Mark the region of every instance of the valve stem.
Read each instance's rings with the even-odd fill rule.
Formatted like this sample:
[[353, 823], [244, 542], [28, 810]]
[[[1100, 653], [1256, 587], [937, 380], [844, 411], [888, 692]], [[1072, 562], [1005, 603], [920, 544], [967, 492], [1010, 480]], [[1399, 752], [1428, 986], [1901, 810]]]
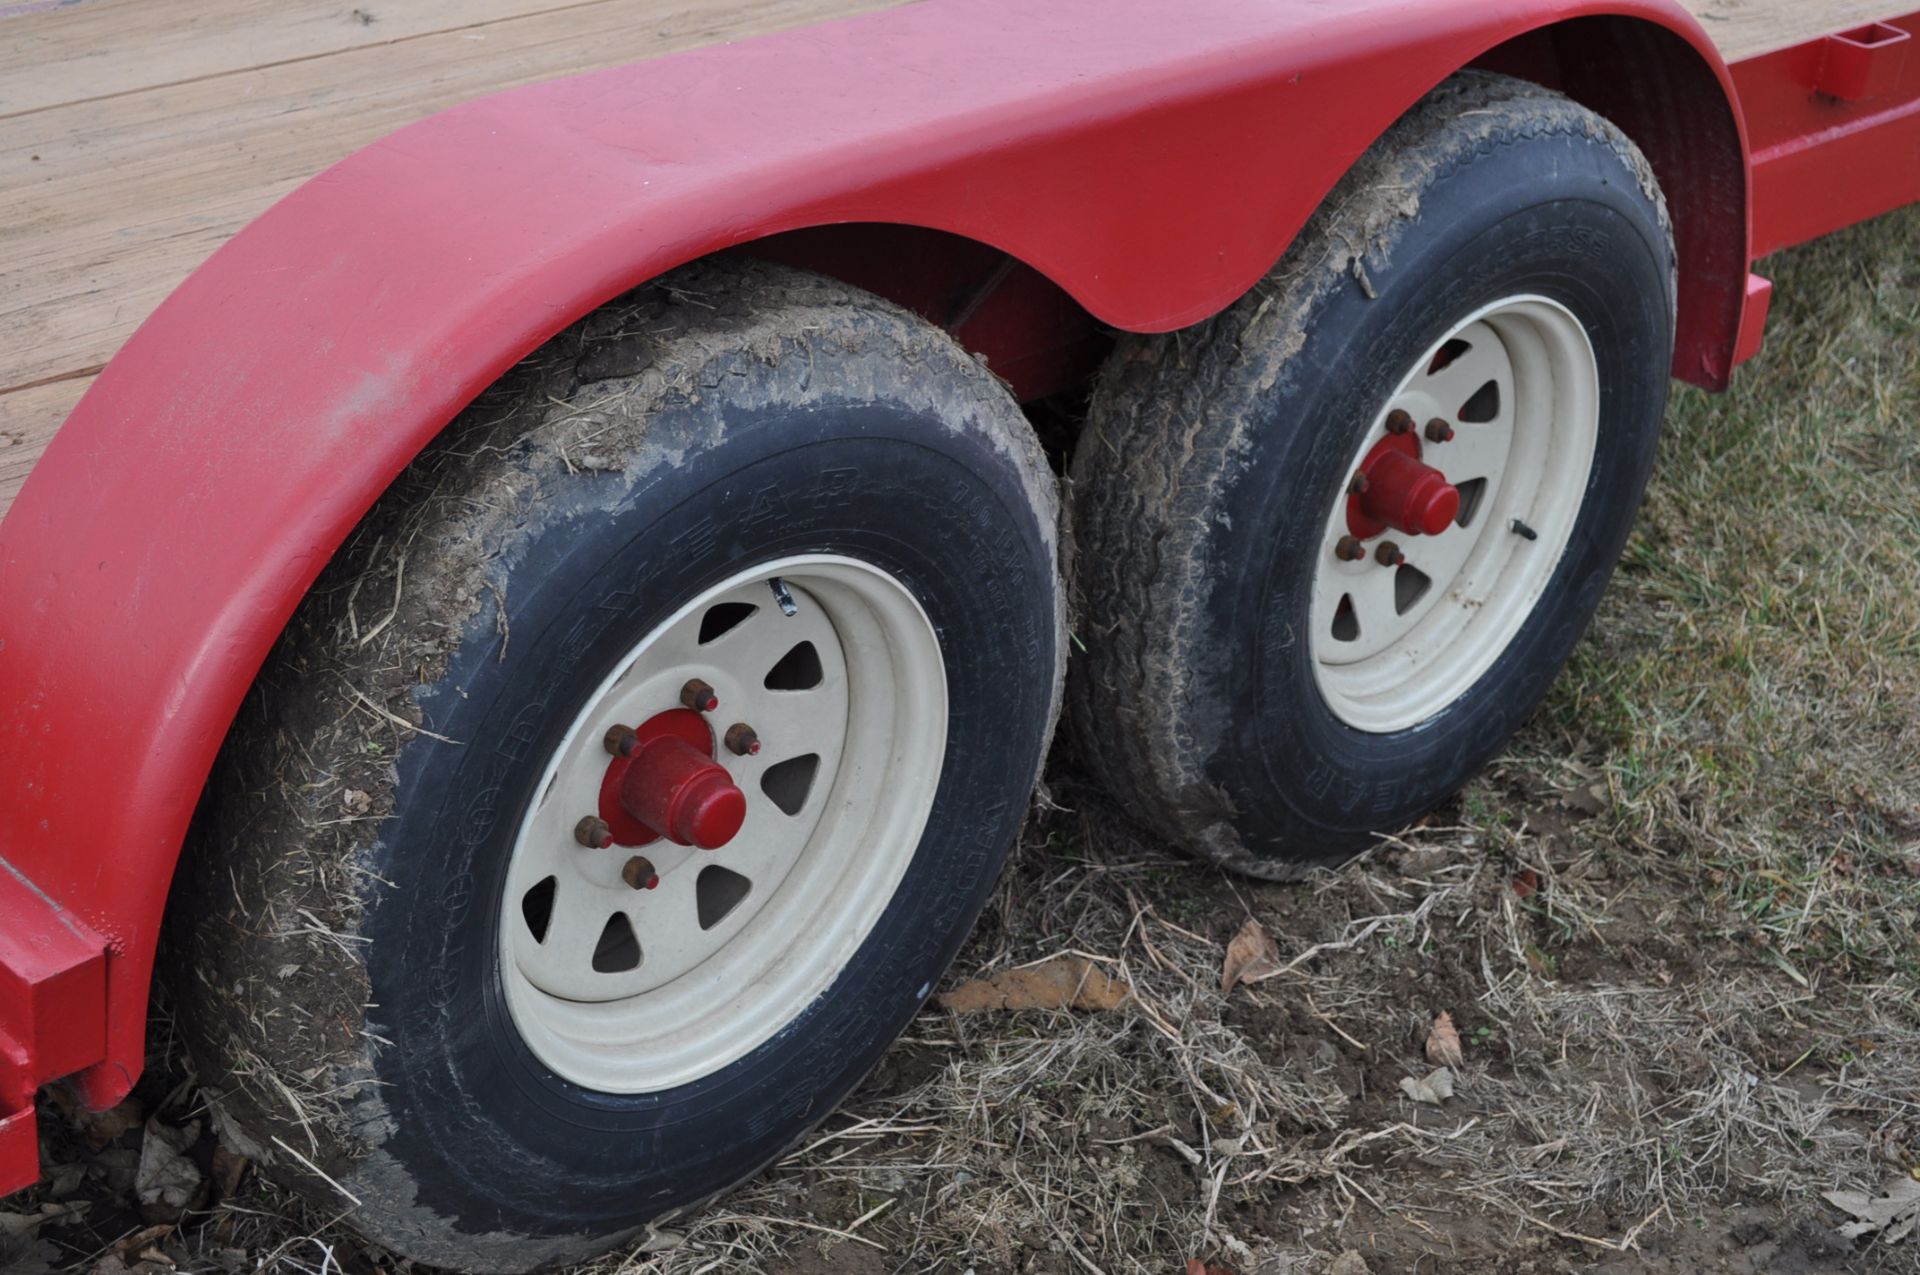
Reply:
[[772, 577], [768, 582], [777, 604], [783, 615], [790, 618], [797, 615], [798, 607], [787, 586], [780, 577]]

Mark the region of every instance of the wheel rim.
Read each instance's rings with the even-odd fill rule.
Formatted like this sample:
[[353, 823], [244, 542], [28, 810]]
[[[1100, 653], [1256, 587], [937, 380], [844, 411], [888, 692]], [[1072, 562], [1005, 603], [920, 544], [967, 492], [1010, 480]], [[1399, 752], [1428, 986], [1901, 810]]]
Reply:
[[[872, 929], [904, 876], [926, 824], [943, 759], [948, 706], [939, 640], [919, 604], [897, 580], [871, 565], [832, 555], [809, 555], [759, 565], [709, 589], [639, 641], [589, 699], [548, 762], [536, 802], [522, 821], [509, 864], [500, 925], [502, 977], [513, 1022], [537, 1057], [565, 1079], [605, 1093], [653, 1092], [710, 1075], [769, 1039], [831, 985]], [[705, 830], [725, 843], [712, 850], [654, 835], [620, 800], [626, 770], [646, 766], [645, 783], [665, 775], [683, 812], [726, 785], [745, 796], [741, 818], [729, 819], [723, 793]], [[622, 726], [681, 737], [650, 752], [620, 738]], [[718, 704], [703, 713], [692, 684], [706, 686]], [[663, 750], [675, 750], [682, 772], [654, 765]], [[750, 725], [758, 748], [729, 728]]]
[[1356, 729], [1377, 733], [1406, 729], [1432, 718], [1463, 695], [1506, 650], [1550, 584], [1578, 519], [1595, 454], [1599, 411], [1598, 361], [1583, 326], [1564, 306], [1540, 296], [1519, 296], [1495, 303], [1469, 316], [1426, 352], [1402, 380], [1349, 462], [1348, 479], [1325, 523], [1312, 593], [1311, 650], [1318, 687], [1333, 713]]

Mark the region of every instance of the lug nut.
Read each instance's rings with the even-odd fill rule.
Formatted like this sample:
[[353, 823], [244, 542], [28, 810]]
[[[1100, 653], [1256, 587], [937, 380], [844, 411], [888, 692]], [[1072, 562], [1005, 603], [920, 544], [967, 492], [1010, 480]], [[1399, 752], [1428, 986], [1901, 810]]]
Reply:
[[745, 723], [736, 723], [727, 729], [724, 736], [724, 744], [733, 753], [740, 756], [758, 755], [762, 743], [753, 728]]
[[637, 742], [637, 734], [633, 728], [625, 725], [616, 725], [609, 728], [603, 740], [606, 751], [615, 756], [624, 757], [631, 753]]
[[1411, 432], [1415, 426], [1415, 422], [1409, 413], [1400, 409], [1396, 409], [1389, 413], [1385, 423], [1388, 434], [1399, 435]]
[[658, 887], [660, 879], [651, 861], [644, 857], [636, 856], [629, 859], [622, 868], [622, 879], [632, 888], [638, 890], [650, 890]]
[[1395, 541], [1383, 541], [1377, 547], [1375, 553], [1376, 560], [1383, 566], [1397, 567], [1406, 563], [1406, 557]]
[[1364, 546], [1356, 537], [1349, 535], [1341, 538], [1335, 548], [1336, 557], [1343, 561], [1354, 562], [1365, 558], [1367, 552]]
[[703, 713], [710, 712], [717, 708], [719, 703], [717, 695], [712, 687], [702, 680], [695, 678], [687, 681], [682, 688], [680, 698], [683, 705], [690, 710]]
[[1364, 494], [1371, 486], [1369, 477], [1364, 471], [1355, 474], [1349, 484], [1348, 489], [1349, 494], [1358, 496]]
[[1455, 430], [1446, 421], [1436, 418], [1428, 423], [1425, 428], [1425, 437], [1430, 441], [1436, 443], [1443, 443], [1451, 441], [1455, 436]]
[[613, 837], [609, 824], [602, 818], [590, 815], [582, 818], [576, 825], [574, 832], [575, 838], [582, 846], [593, 849], [605, 848], [613, 844]]

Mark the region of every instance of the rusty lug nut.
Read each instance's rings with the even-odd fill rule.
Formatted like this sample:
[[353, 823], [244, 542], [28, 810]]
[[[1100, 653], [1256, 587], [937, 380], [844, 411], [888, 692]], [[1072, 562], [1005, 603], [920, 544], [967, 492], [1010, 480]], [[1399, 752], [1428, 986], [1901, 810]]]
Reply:
[[1455, 431], [1446, 421], [1436, 418], [1428, 423], [1425, 428], [1425, 437], [1430, 441], [1436, 443], [1443, 443], [1451, 441], [1455, 436]]
[[1347, 488], [1349, 494], [1357, 496], [1365, 493], [1370, 488], [1370, 478], [1365, 472], [1355, 473]]
[[1409, 413], [1400, 409], [1396, 409], [1388, 414], [1386, 421], [1386, 429], [1389, 434], [1401, 435], [1411, 432], [1415, 427], [1415, 422]]
[[625, 725], [616, 725], [609, 728], [603, 740], [606, 751], [615, 756], [627, 756], [637, 744], [637, 734], [633, 728]]
[[1363, 559], [1366, 555], [1366, 550], [1364, 546], [1356, 537], [1349, 535], [1341, 538], [1335, 548], [1336, 557], [1342, 560], [1351, 562]]
[[602, 818], [590, 815], [582, 818], [576, 825], [574, 832], [575, 839], [584, 847], [595, 849], [605, 848], [613, 844], [613, 837], [609, 824]]
[[761, 742], [755, 730], [746, 723], [736, 723], [725, 731], [724, 740], [725, 746], [736, 755], [743, 756], [757, 755], [761, 748]]
[[1377, 547], [1375, 553], [1376, 559], [1381, 565], [1395, 567], [1402, 565], [1406, 562], [1406, 557], [1395, 541], [1383, 541]]
[[712, 687], [702, 680], [695, 678], [687, 681], [682, 688], [680, 698], [685, 707], [694, 711], [704, 713], [713, 711], [719, 704], [717, 695]]
[[657, 888], [660, 879], [654, 866], [648, 858], [636, 856], [629, 859], [622, 867], [622, 879], [632, 888], [638, 890], [644, 889], [649, 890]]

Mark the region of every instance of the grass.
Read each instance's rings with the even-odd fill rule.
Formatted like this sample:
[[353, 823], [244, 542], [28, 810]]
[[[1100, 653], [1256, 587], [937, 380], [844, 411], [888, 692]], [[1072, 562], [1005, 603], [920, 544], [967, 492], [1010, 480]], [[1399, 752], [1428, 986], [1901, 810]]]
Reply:
[[[796, 1154], [672, 1236], [588, 1268], [613, 1272], [1176, 1272], [1195, 1257], [1266, 1275], [1315, 1275], [1352, 1251], [1373, 1271], [1920, 1270], [1920, 1236], [1885, 1248], [1838, 1239], [1822, 1190], [1877, 1187], [1920, 1166], [1920, 210], [1912, 210], [1771, 261], [1779, 295], [1767, 349], [1727, 395], [1677, 394], [1645, 513], [1593, 631], [1523, 734], [1453, 805], [1356, 864], [1297, 886], [1252, 884], [1185, 861], [1130, 829], [1063, 759], [955, 979], [1074, 949], [1102, 957], [1136, 986], [1135, 1004], [1114, 1013], [924, 1014], [870, 1082]], [[169, 1242], [192, 1269], [215, 1269], [222, 1248], [281, 1272], [366, 1266], [349, 1239], [254, 1180], [235, 1201]], [[1268, 926], [1288, 959], [1330, 943], [1291, 974], [1221, 996], [1223, 944], [1249, 916]], [[1397, 1082], [1428, 1071], [1421, 1043], [1438, 1011], [1456, 1020], [1467, 1053], [1456, 1096], [1439, 1108], [1408, 1102]]]

